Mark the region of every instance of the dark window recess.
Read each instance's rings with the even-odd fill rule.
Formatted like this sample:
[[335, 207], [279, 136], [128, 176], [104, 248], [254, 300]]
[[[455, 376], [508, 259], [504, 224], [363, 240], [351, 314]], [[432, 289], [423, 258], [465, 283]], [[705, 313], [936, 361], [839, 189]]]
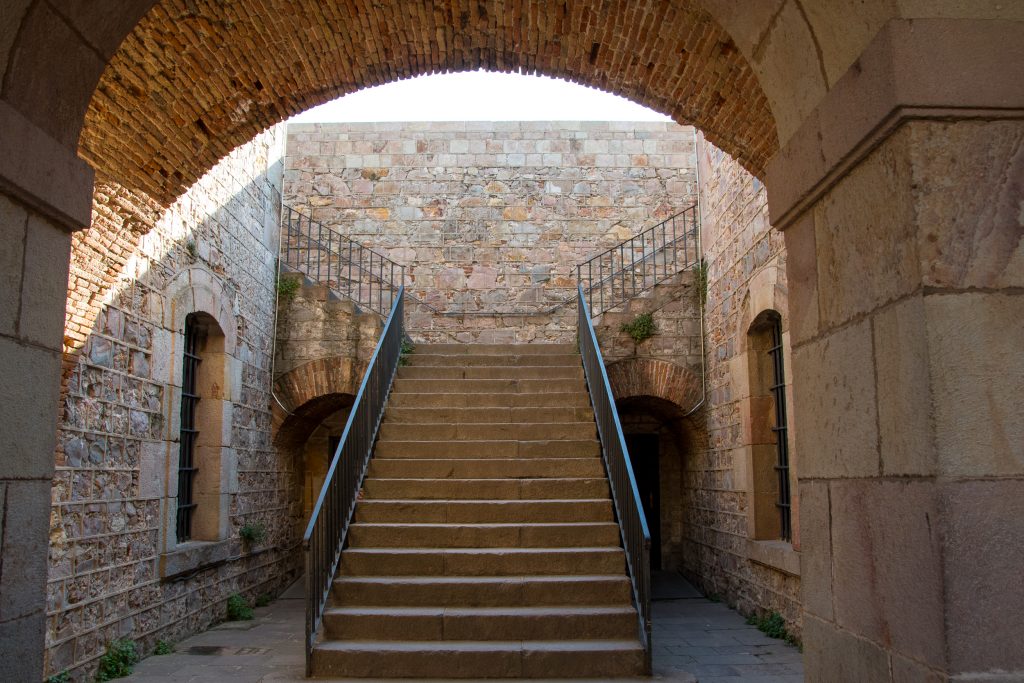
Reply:
[[196, 506], [194, 499], [194, 485], [197, 468], [195, 462], [195, 445], [199, 433], [196, 422], [197, 405], [200, 399], [197, 389], [197, 376], [201, 359], [199, 355], [204, 330], [197, 320], [195, 315], [189, 315], [186, 319], [182, 377], [181, 419], [176, 530], [178, 543], [191, 539], [192, 522]]
[[792, 541], [791, 500], [787, 427], [787, 414], [785, 396], [785, 376], [783, 362], [783, 352], [781, 318], [775, 315], [771, 323], [771, 347], [768, 352], [772, 362], [773, 376], [771, 389], [775, 406], [775, 423], [772, 429], [776, 436], [777, 460], [775, 467], [778, 478], [778, 488], [779, 496], [776, 504], [780, 515], [780, 533], [782, 540]]

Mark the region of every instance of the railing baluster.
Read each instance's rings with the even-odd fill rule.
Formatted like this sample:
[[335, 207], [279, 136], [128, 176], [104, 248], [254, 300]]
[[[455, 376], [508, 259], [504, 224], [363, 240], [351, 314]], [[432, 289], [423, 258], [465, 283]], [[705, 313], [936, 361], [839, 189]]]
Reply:
[[[689, 241], [696, 243], [696, 203], [682, 211], [584, 261], [577, 265], [577, 282], [584, 286], [584, 298], [592, 315], [599, 315], [662, 282], [681, 270], [692, 267], [700, 261], [695, 257], [691, 259], [689, 253]], [[680, 239], [682, 243], [683, 261], [679, 261]], [[682, 235], [677, 224], [677, 219], [682, 219]], [[584, 280], [583, 265], [588, 273]]]
[[666, 234], [666, 226], [664, 221], [661, 225], [662, 233], [662, 247], [659, 248], [663, 255], [663, 259], [662, 278], [664, 279], [668, 277], [668, 266], [667, 259], [664, 257], [667, 251]]

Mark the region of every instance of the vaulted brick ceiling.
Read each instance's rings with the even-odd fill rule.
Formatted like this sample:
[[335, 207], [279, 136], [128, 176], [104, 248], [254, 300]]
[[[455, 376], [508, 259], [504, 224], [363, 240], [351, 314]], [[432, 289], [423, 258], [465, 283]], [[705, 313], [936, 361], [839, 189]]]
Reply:
[[[421, 74], [482, 68], [546, 74], [614, 92], [703, 129], [708, 139], [740, 160], [747, 169], [758, 174], [779, 145], [772, 114], [755, 75], [728, 35], [695, 3], [684, 0], [454, 0], [429, 2], [404, 0], [166, 0], [156, 5], [129, 35], [107, 67], [92, 98], [80, 139], [80, 154], [105, 177], [166, 206], [219, 159], [263, 129], [299, 111], [362, 88]], [[415, 101], [399, 118], [416, 119]]]

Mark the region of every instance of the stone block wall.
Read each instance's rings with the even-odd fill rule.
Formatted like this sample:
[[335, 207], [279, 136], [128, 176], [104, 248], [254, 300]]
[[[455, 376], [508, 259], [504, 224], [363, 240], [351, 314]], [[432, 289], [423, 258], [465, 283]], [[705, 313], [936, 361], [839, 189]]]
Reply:
[[[283, 130], [277, 127], [231, 153], [166, 211], [114, 184], [97, 184], [92, 228], [74, 237], [66, 335], [65, 391], [53, 482], [47, 603], [47, 675], [69, 670], [73, 680], [90, 680], [97, 658], [110, 640], [123, 636], [136, 640], [144, 653], [151, 652], [157, 639], [175, 641], [223, 617], [226, 597], [237, 592], [249, 597], [278, 591], [299, 571], [292, 517], [302, 513], [293, 464], [280, 459], [271, 446], [270, 377], [283, 144]], [[222, 434], [214, 434], [221, 482], [220, 537], [206, 542], [178, 544], [173, 533], [180, 416], [182, 329], [184, 316], [195, 309], [211, 314], [225, 340], [220, 372], [208, 393], [206, 407], [215, 407]], [[240, 542], [237, 530], [247, 522], [260, 522], [268, 532], [265, 543], [251, 549]], [[106, 245], [115, 247], [116, 267], [108, 271], [94, 266]]]
[[[748, 347], [748, 335], [759, 315], [771, 310], [781, 315], [789, 413], [790, 479], [795, 485], [797, 456], [793, 435], [798, 426], [793, 423], [785, 248], [782, 235], [769, 224], [766, 194], [763, 185], [731, 158], [698, 135], [697, 142], [704, 253], [708, 269], [706, 316], [708, 398], [706, 408], [708, 448], [687, 461], [684, 477], [701, 493], [695, 497], [695, 523], [689, 526], [684, 556], [688, 573], [697, 578], [705, 592], [719, 595], [745, 613], [779, 611], [791, 632], [800, 633], [801, 625], [798, 501], [794, 492], [793, 542], [759, 538], [757, 512], [753, 507], [755, 482], [758, 475], [752, 455], [756, 444], [774, 440], [768, 429], [775, 413], [751, 391], [751, 364], [760, 352]], [[774, 500], [758, 500], [771, 516], [775, 514]], [[768, 435], [759, 439], [757, 432], [765, 431]]]
[[425, 123], [307, 124], [289, 126], [284, 202], [406, 266], [407, 285], [414, 296], [430, 305], [408, 307], [408, 328], [414, 340], [428, 342], [571, 342], [575, 335], [575, 310], [571, 305], [548, 311], [575, 296], [575, 264], [688, 206], [697, 198], [692, 128], [662, 123], [568, 122], [429, 122]]

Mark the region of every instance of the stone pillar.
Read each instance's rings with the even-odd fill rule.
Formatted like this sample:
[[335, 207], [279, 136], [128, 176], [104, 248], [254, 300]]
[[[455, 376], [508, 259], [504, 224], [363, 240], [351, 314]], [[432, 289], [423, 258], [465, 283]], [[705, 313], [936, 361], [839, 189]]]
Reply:
[[774, 224], [786, 230], [800, 485], [805, 660], [808, 681], [864, 681], [1020, 680], [1024, 675], [1024, 588], [1024, 399], [1024, 46], [1024, 25], [1007, 22], [891, 21], [769, 166], [767, 183]]
[[0, 449], [0, 680], [37, 681], [42, 679], [45, 622], [49, 516], [59, 404], [62, 345], [71, 231], [89, 224], [93, 172], [73, 154], [4, 103], [0, 104], [0, 226]]

